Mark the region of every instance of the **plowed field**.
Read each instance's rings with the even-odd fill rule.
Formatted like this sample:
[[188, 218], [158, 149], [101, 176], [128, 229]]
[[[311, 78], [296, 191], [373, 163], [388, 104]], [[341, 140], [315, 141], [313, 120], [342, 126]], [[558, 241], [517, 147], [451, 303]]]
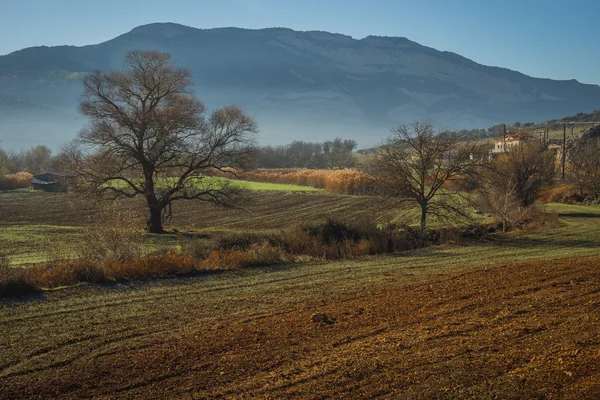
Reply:
[[[3, 364], [1, 369], [0, 398], [132, 398], [374, 398], [378, 397], [411, 398], [599, 398], [600, 391], [600, 258], [587, 258], [523, 263], [466, 271], [441, 278], [361, 293], [339, 294], [308, 304], [288, 304], [271, 313], [223, 315], [213, 321], [206, 320], [201, 306], [188, 309], [186, 324], [172, 323], [165, 308], [163, 326], [108, 327], [99, 319], [97, 332], [84, 337], [73, 336], [46, 348], [21, 350], [28, 357]], [[9, 324], [22, 324], [24, 319], [42, 317], [14, 314]], [[313, 322], [312, 313], [326, 313], [328, 322]], [[45, 317], [62, 321], [61, 309]], [[94, 314], [96, 310], [80, 310], [74, 314]], [[83, 318], [81, 324], [95, 324], [94, 319]], [[136, 309], [132, 300], [126, 307]]]

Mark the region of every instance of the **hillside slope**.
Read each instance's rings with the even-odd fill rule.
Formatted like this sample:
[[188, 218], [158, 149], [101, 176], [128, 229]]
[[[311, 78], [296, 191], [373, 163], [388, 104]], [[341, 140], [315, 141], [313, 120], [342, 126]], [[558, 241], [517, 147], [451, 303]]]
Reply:
[[[261, 140], [266, 143], [285, 142], [298, 138], [313, 139], [339, 135], [356, 137], [362, 145], [372, 145], [388, 134], [390, 126], [425, 117], [439, 126], [454, 128], [472, 128], [510, 121], [540, 121], [571, 113], [593, 110], [600, 102], [600, 87], [576, 82], [533, 78], [507, 69], [484, 66], [453, 53], [438, 51], [403, 38], [370, 36], [359, 40], [347, 36], [323, 32], [299, 32], [283, 28], [254, 30], [233, 28], [198, 29], [170, 23], [140, 26], [125, 34], [101, 44], [79, 47], [69, 46], [28, 48], [0, 57], [0, 91], [75, 116], [77, 101], [81, 91], [81, 77], [96, 69], [105, 70], [121, 68], [124, 54], [131, 49], [152, 49], [171, 52], [178, 64], [189, 68], [195, 78], [197, 94], [212, 108], [231, 103], [240, 104], [255, 116], [261, 129]], [[75, 132], [68, 131], [59, 138], [67, 141]]]

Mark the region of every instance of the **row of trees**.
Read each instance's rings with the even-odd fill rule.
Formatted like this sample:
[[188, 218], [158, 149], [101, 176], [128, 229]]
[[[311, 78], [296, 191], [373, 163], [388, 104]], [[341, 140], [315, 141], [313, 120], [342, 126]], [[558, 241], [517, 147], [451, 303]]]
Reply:
[[352, 139], [343, 139], [338, 137], [333, 140], [321, 142], [316, 142], [294, 141], [290, 144], [277, 146], [266, 146], [257, 148], [257, 159], [258, 167], [263, 168], [298, 168], [321, 169], [339, 169], [356, 167], [357, 163], [356, 157], [353, 152], [357, 146], [357, 142]]
[[7, 152], [1, 149], [0, 150], [0, 174], [12, 174], [23, 171], [35, 174], [52, 170], [56, 164], [56, 158], [52, 156], [51, 150], [47, 147], [43, 145], [38, 145], [27, 150], [18, 152], [12, 151]]

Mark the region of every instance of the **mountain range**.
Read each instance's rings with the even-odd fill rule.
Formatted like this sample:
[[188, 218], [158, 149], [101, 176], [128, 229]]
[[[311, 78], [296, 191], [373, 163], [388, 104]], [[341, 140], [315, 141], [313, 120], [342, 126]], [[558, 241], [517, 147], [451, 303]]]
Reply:
[[77, 106], [82, 90], [81, 78], [94, 70], [108, 71], [123, 68], [124, 55], [131, 49], [150, 49], [172, 53], [175, 63], [190, 69], [194, 78], [196, 94], [210, 109], [233, 103], [241, 105], [257, 120], [260, 131], [259, 141], [264, 144], [286, 143], [295, 140], [321, 140], [339, 136], [356, 139], [361, 146], [370, 146], [382, 141], [392, 126], [426, 118], [440, 128], [462, 129], [485, 127], [499, 123], [519, 121], [540, 121], [597, 109], [600, 102], [600, 86], [580, 83], [575, 80], [561, 81], [531, 77], [508, 69], [481, 65], [457, 54], [426, 47], [405, 38], [369, 36], [359, 40], [345, 35], [317, 31], [301, 32], [283, 28], [271, 28], [255, 30], [234, 28], [199, 29], [171, 23], [156, 23], [139, 27], [104, 43], [79, 47], [67, 46], [26, 48], [0, 57], [0, 147], [17, 149], [43, 143], [55, 149], [73, 138], [86, 121], [77, 114]]

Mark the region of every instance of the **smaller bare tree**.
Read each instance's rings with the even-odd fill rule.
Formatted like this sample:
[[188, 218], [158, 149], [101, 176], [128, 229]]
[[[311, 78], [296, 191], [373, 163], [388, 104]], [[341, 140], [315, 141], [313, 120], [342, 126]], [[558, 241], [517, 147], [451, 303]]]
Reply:
[[8, 162], [8, 156], [6, 152], [4, 150], [0, 149], [0, 178], [7, 172]]
[[516, 146], [512, 147], [508, 153], [498, 156], [480, 168], [478, 175], [479, 204], [482, 210], [489, 212], [494, 215], [502, 221], [503, 231], [521, 219], [538, 198], [541, 189], [552, 183], [555, 171], [554, 166], [554, 154], [541, 148], [538, 144], [524, 142]]
[[29, 172], [33, 174], [38, 174], [42, 172], [47, 172], [52, 164], [52, 153], [50, 149], [46, 146], [42, 145], [37, 145], [29, 149], [23, 154], [24, 164], [24, 169]]
[[594, 201], [598, 201], [600, 194], [600, 138], [584, 138], [577, 140], [568, 153], [568, 166], [578, 184], [579, 190], [581, 195], [587, 194], [591, 195]]
[[423, 229], [427, 226], [427, 218], [430, 214], [443, 218], [466, 217], [470, 213], [466, 202], [460, 200], [463, 196], [460, 191], [443, 187], [447, 182], [466, 179], [485, 158], [485, 150], [483, 145], [472, 142], [458, 142], [446, 132], [436, 133], [430, 123], [417, 121], [408, 126], [404, 125], [392, 129], [392, 134], [377, 152], [370, 168], [383, 195], [391, 197], [402, 203], [416, 203], [420, 209], [420, 224]]
[[490, 164], [479, 173], [479, 177], [481, 181], [478, 188], [479, 192], [478, 205], [481, 210], [490, 213], [500, 219], [502, 223], [502, 231], [506, 232], [507, 228], [519, 220], [524, 215], [526, 208], [522, 207], [517, 195], [517, 186], [514, 176], [506, 176]]

